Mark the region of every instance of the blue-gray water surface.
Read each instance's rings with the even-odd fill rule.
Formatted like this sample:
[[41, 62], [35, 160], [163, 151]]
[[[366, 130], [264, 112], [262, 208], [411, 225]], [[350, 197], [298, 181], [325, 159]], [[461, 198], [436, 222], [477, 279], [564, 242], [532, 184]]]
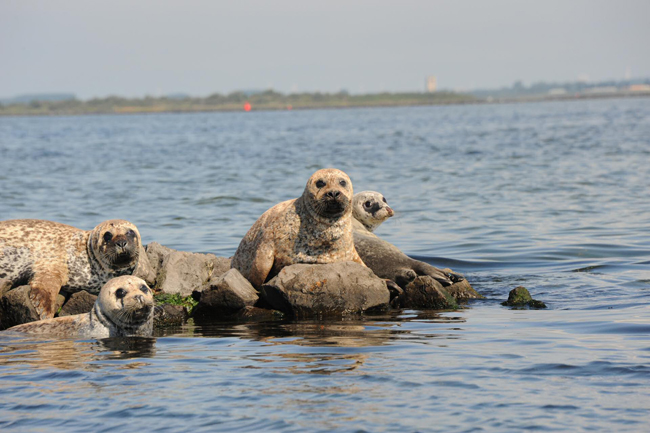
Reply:
[[[503, 105], [479, 105], [268, 112], [0, 118], [0, 219], [45, 218], [87, 229], [108, 218], [125, 218], [137, 224], [145, 242], [156, 241], [176, 249], [230, 256], [255, 219], [275, 203], [301, 195], [308, 176], [321, 167], [337, 167], [349, 173], [356, 191], [381, 191], [398, 214], [376, 232], [416, 258], [461, 272], [486, 299], [470, 302], [464, 310], [449, 312], [402, 310], [380, 315], [321, 321], [309, 320], [187, 326], [159, 331], [154, 339], [56, 340], [0, 334], [0, 430], [25, 432], [178, 431], [647, 431], [650, 414], [650, 98], [633, 98]], [[550, 306], [547, 310], [513, 310], [500, 305], [511, 289], [521, 284]]]

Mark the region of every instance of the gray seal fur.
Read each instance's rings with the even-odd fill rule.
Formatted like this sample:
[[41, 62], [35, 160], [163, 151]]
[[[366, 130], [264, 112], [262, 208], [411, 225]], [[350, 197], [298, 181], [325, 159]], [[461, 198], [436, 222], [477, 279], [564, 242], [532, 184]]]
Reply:
[[354, 195], [353, 201], [353, 232], [355, 247], [362, 260], [377, 276], [394, 281], [403, 289], [418, 276], [429, 275], [444, 286], [449, 286], [464, 279], [462, 276], [444, 271], [424, 262], [413, 259], [402, 252], [399, 248], [375, 235], [373, 231], [386, 220], [395, 214], [381, 193], [372, 191], [365, 191]]

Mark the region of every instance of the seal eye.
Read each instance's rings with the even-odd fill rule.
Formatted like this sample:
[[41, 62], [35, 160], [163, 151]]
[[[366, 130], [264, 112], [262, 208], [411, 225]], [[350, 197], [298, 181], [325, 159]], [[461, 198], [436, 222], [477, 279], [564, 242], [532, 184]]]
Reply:
[[364, 207], [366, 208], [370, 208], [372, 205], [371, 201], [367, 201], [364, 203]]
[[115, 295], [117, 299], [120, 299], [125, 297], [127, 292], [122, 288], [120, 288], [116, 290]]
[[141, 287], [140, 285], [140, 289], [143, 293], [147, 294], [149, 290], [149, 289], [146, 285], [142, 285]]
[[326, 186], [326, 183], [322, 180], [318, 180], [316, 183], [316, 187], [318, 188], [322, 188]]
[[128, 235], [126, 236], [132, 237], [136, 237], [136, 235], [134, 231], [130, 229], [131, 230], [128, 230], [126, 234]]
[[347, 186], [347, 182], [345, 180], [341, 180], [340, 183], [341, 186], [345, 187]]
[[113, 237], [112, 233], [110, 232], [106, 232], [103, 236], [103, 238], [105, 242], [109, 242]]
[[387, 204], [387, 200], [383, 197], [382, 196], [382, 201]]

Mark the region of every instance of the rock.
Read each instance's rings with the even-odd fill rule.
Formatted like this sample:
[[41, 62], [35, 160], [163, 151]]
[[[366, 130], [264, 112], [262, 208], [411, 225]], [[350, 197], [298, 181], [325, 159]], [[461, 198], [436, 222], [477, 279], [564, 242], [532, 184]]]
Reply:
[[12, 286], [12, 282], [10, 280], [6, 279], [0, 279], [0, 298], [5, 295], [8, 291], [10, 291]]
[[203, 288], [196, 313], [203, 316], [231, 314], [246, 307], [252, 307], [258, 301], [259, 297], [257, 292], [246, 278], [243, 277], [237, 269], [229, 269], [226, 273], [210, 280], [207, 285]]
[[145, 249], [149, 264], [154, 274], [158, 274], [166, 257], [173, 252], [177, 251], [172, 249], [171, 249], [160, 244], [156, 242], [152, 242], [146, 246]]
[[146, 251], [144, 247], [141, 247], [138, 262], [136, 269], [133, 274], [135, 276], [141, 278], [151, 287], [155, 286], [156, 278], [156, 273], [153, 268], [150, 262]]
[[529, 292], [524, 286], [519, 286], [509, 292], [509, 296], [507, 301], [506, 301], [501, 304], [505, 306], [522, 307], [527, 306], [530, 308], [547, 308], [544, 302], [536, 300], [532, 298]]
[[477, 292], [470, 284], [467, 280], [464, 279], [455, 283], [443, 289], [458, 301], [461, 301], [471, 299], [483, 299], [484, 297]]
[[29, 298], [29, 294], [31, 289], [29, 285], [21, 286], [9, 291], [0, 300], [0, 328], [4, 329], [21, 324], [35, 321], [40, 319], [40, 318]]
[[437, 309], [441, 310], [452, 309], [457, 309], [458, 305], [456, 301], [438, 281], [427, 275], [417, 277], [404, 288], [404, 293], [399, 299], [399, 306], [402, 308], [425, 309]]
[[179, 326], [184, 324], [187, 320], [189, 315], [187, 310], [184, 306], [167, 304], [155, 306], [154, 313], [154, 327], [158, 327]]
[[388, 308], [390, 298], [390, 294], [385, 281], [376, 276], [370, 269], [354, 262], [338, 262], [330, 264], [296, 264], [283, 268], [278, 275], [261, 287], [260, 296], [273, 308], [295, 317], [334, 315], [353, 313], [360, 313], [368, 310]]
[[283, 319], [285, 315], [281, 312], [276, 310], [272, 310], [250, 306], [246, 306], [234, 314], [228, 317], [235, 320], [250, 321], [263, 321], [278, 320]]
[[155, 276], [155, 283], [151, 286], [165, 293], [171, 294], [178, 293], [184, 296], [188, 296], [194, 291], [200, 291], [212, 276], [218, 276], [230, 270], [230, 259], [209, 254], [203, 254], [179, 251], [163, 246], [156, 242], [152, 242], [146, 246], [146, 255], [152, 272]]
[[80, 291], [72, 294], [62, 307], [58, 314], [59, 317], [88, 313], [91, 311], [97, 298], [97, 295], [93, 295], [86, 291]]
[[[221, 274], [229, 269], [229, 259], [220, 258], [210, 254], [203, 254], [177, 251], [173, 251], [165, 257], [157, 275], [155, 288], [165, 293], [172, 294], [177, 293], [184, 297], [191, 295], [193, 291], [202, 289], [213, 276]], [[228, 261], [227, 269], [225, 261]]]

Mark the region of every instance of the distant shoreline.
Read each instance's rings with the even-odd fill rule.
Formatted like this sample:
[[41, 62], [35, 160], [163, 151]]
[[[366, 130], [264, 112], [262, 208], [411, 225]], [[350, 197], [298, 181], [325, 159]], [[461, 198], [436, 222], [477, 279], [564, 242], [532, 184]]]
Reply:
[[[275, 111], [326, 109], [339, 109], [454, 105], [475, 104], [498, 104], [626, 98], [650, 97], [650, 92], [621, 92], [602, 94], [545, 95], [499, 98], [479, 98], [471, 95], [448, 92], [401, 94], [376, 94], [364, 95], [320, 94], [284, 95], [269, 91], [247, 97], [243, 94], [223, 96], [221, 101], [212, 101], [208, 98], [190, 98], [179, 100], [160, 98], [129, 99], [113, 97], [83, 101], [46, 101], [27, 104], [16, 104], [0, 106], [0, 116], [69, 116], [119, 114], [197, 113], [204, 112]], [[250, 103], [250, 110], [245, 110], [245, 103]], [[229, 98], [238, 100], [229, 102]]]

